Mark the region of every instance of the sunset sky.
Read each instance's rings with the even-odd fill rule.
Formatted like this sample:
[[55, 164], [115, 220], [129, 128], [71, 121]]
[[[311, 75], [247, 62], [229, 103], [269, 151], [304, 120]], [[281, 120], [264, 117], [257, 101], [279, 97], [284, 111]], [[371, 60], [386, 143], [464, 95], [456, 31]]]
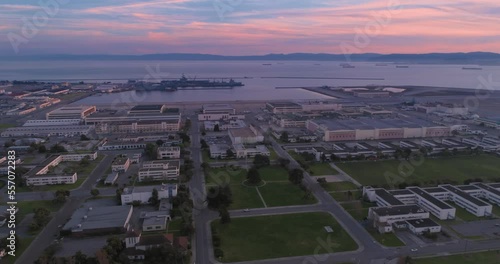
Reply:
[[368, 52], [393, 53], [460, 52], [479, 51], [500, 52], [500, 0], [423, 0], [419, 1], [399, 0], [247, 0], [95, 0], [40, 0], [41, 3], [59, 3], [57, 10], [52, 6], [47, 11], [39, 4], [39, 0], [1, 0], [0, 5], [0, 55], [59, 54], [136, 54], [159, 53], [205, 53], [227, 55], [250, 55], [257, 54], [304, 52], [321, 53], [364, 53]]

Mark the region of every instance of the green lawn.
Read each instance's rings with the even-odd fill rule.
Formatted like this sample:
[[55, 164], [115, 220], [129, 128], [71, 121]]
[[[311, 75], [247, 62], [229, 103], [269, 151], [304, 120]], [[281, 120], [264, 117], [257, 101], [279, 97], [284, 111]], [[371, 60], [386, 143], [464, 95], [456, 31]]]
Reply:
[[25, 251], [35, 238], [35, 236], [29, 236], [31, 237], [20, 238], [19, 243], [19, 245], [16, 245], [16, 257], [12, 257], [8, 256], [2, 259], [2, 264], [13, 264], [18, 257], [22, 255], [24, 251]]
[[[259, 169], [261, 177], [267, 183], [263, 186], [258, 188], [268, 207], [296, 205], [312, 204], [316, 202], [315, 198], [304, 199], [304, 193], [299, 187], [288, 182], [288, 174], [286, 170], [278, 166], [270, 166]], [[242, 185], [246, 178], [246, 170], [240, 169], [234, 169], [228, 167], [224, 168], [211, 168], [209, 172], [206, 176], [207, 189], [218, 184], [229, 183], [233, 194], [233, 203], [229, 209], [259, 208], [265, 207], [258, 193], [256, 187], [249, 187]]]
[[[397, 161], [393, 160], [389, 161], [337, 163], [337, 166], [364, 185], [380, 186], [387, 185], [390, 187], [404, 181], [409, 184], [418, 183], [422, 186], [434, 186], [440, 182], [437, 181], [446, 181], [457, 184], [462, 184], [465, 180], [473, 178], [481, 178], [485, 180], [493, 180], [499, 178], [500, 172], [500, 158], [490, 155], [482, 155], [478, 156], [452, 157], [445, 157], [433, 159], [427, 158], [421, 166], [411, 166], [415, 171], [409, 175], [398, 172], [398, 167], [404, 164], [404, 161]], [[390, 179], [386, 179], [386, 174], [391, 175], [399, 175], [399, 177], [395, 176], [389, 176]], [[409, 172], [407, 165], [402, 172]], [[390, 180], [395, 178], [397, 180]]]
[[265, 207], [263, 203], [257, 192], [256, 187], [247, 187], [240, 184], [238, 185], [231, 185], [231, 188], [233, 196], [233, 202], [229, 209], [234, 209], [255, 208], [260, 208]]
[[500, 217], [500, 206], [496, 205], [493, 205], [492, 213], [498, 217]]
[[405, 244], [393, 233], [381, 234], [374, 229], [369, 229], [369, 232], [373, 238], [381, 244], [387, 247], [395, 247], [404, 246]]
[[355, 202], [343, 203], [341, 205], [354, 219], [359, 221], [362, 220], [368, 216], [368, 208], [372, 207], [376, 207], [376, 204], [368, 203], [360, 201], [353, 201]]
[[315, 163], [309, 166], [308, 172], [309, 171], [311, 175], [315, 176], [328, 175], [335, 175], [339, 174], [339, 172], [330, 166], [329, 163]]
[[42, 207], [47, 209], [52, 212], [55, 212], [59, 210], [62, 206], [62, 204], [57, 204], [50, 200], [49, 201], [43, 200], [40, 200], [36, 201], [19, 201], [17, 205], [19, 209], [18, 214], [17, 212], [16, 217], [20, 222], [27, 214], [33, 213], [33, 209]]
[[268, 148], [270, 151], [270, 160], [276, 160], [280, 157], [278, 155], [272, 146], [268, 146]]
[[351, 191], [351, 197], [349, 197], [348, 192], [348, 191], [335, 192], [331, 192], [329, 193], [336, 201], [341, 202], [357, 200], [359, 200], [360, 197], [362, 192], [358, 190], [354, 191]]
[[13, 124], [9, 124], [3, 123], [5, 124], [0, 124], [0, 130], [9, 128], [14, 127], [16, 126]]
[[448, 204], [456, 208], [456, 217], [459, 218], [464, 221], [468, 222], [473, 221], [484, 220], [485, 218], [478, 217], [467, 211], [463, 208], [452, 202], [448, 201], [447, 202]]
[[[348, 251], [352, 251], [357, 249], [357, 245], [344, 229], [342, 229], [332, 216], [326, 213], [305, 213], [301, 214], [280, 215], [242, 218], [233, 218], [229, 224], [221, 225], [218, 220], [212, 222], [212, 228], [216, 230], [218, 235], [221, 239], [221, 248], [225, 256], [220, 261], [227, 262], [248, 261], [275, 258], [308, 255]], [[333, 245], [327, 252], [321, 245], [328, 241]], [[323, 227], [328, 226], [333, 227], [334, 233], [327, 233]]]
[[500, 263], [500, 254], [495, 251], [489, 251], [487, 252], [483, 252], [466, 254], [449, 256], [428, 258], [418, 259], [414, 259], [414, 264], [459, 264], [457, 263], [464, 264], [489, 264]]
[[338, 191], [357, 190], [359, 189], [354, 183], [346, 181], [342, 181], [344, 182], [328, 182], [330, 183], [321, 184], [322, 187], [328, 192]]
[[259, 190], [266, 203], [268, 207], [284, 206], [295, 205], [299, 205], [312, 204], [316, 202], [316, 199], [312, 195], [308, 199], [304, 198], [304, 193], [299, 187], [294, 185], [290, 183], [268, 183], [264, 186], [259, 188]]

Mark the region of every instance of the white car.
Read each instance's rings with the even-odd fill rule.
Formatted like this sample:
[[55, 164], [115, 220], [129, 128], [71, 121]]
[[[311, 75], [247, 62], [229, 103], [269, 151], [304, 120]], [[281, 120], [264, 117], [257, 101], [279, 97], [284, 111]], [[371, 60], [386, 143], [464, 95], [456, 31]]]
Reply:
[[248, 212], [250, 210], [248, 209], [244, 209], [243, 212]]
[[412, 252], [415, 252], [419, 250], [416, 248], [411, 249]]

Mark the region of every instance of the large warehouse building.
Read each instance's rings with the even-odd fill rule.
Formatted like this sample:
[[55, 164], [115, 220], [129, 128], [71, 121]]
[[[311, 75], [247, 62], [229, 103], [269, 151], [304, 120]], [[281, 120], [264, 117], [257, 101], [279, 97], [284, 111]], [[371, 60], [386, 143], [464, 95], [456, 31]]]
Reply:
[[436, 125], [426, 121], [415, 119], [367, 119], [334, 120], [330, 119], [324, 119], [308, 120], [306, 124], [307, 129], [311, 131], [323, 134], [324, 141], [344, 141], [367, 140], [380, 140], [393, 139], [414, 138], [437, 137], [451, 136], [451, 127]]
[[96, 112], [96, 106], [67, 106], [60, 108], [50, 112], [46, 114], [46, 119], [48, 120], [61, 119], [84, 119], [88, 116], [95, 112]]

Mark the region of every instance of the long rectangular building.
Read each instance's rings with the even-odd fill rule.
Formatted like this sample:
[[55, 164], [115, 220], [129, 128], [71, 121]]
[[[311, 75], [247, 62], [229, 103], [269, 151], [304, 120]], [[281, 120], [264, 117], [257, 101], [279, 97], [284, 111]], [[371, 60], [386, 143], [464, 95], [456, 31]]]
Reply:
[[488, 216], [492, 214], [492, 205], [486, 203], [479, 199], [474, 197], [459, 189], [451, 185], [440, 185], [440, 187], [445, 189], [449, 192], [449, 197], [448, 199], [454, 202], [461, 207], [465, 209], [472, 214], [479, 217]]
[[1, 133], [1, 137], [35, 137], [58, 136], [73, 136], [88, 135], [92, 131], [93, 127], [88, 125], [61, 125], [59, 126], [28, 126], [7, 128], [6, 130]]
[[96, 106], [66, 106], [52, 111], [46, 114], [46, 120], [61, 119], [84, 119], [88, 116], [95, 112], [96, 112]]
[[310, 131], [322, 133], [324, 141], [344, 141], [367, 140], [381, 140], [394, 139], [415, 138], [438, 137], [451, 136], [451, 128], [447, 126], [436, 125], [426, 121], [415, 119], [359, 119], [343, 120], [321, 119], [307, 120], [306, 126]]
[[439, 219], [442, 220], [452, 219], [455, 218], [456, 208], [455, 208], [436, 198], [418, 187], [410, 187], [406, 188], [416, 194], [416, 201], [418, 205], [430, 212]]

